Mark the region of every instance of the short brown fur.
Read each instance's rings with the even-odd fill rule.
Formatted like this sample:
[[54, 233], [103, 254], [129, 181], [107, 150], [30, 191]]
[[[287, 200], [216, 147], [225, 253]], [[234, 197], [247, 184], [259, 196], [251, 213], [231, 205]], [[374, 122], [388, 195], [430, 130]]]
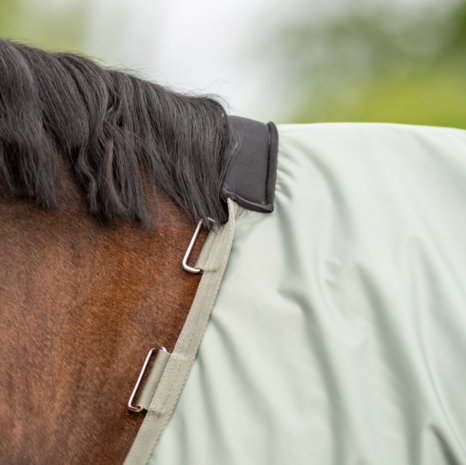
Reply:
[[0, 196], [0, 367], [0, 464], [122, 464], [145, 414], [129, 413], [126, 404], [147, 351], [152, 345], [163, 345], [172, 351], [191, 305], [200, 277], [186, 273], [181, 266], [181, 260], [193, 232], [193, 224], [174, 202], [160, 190], [158, 199], [148, 193], [146, 201], [155, 216], [158, 204], [163, 212], [163, 219], [158, 215], [156, 230], [148, 235], [139, 224], [122, 223], [113, 230], [103, 227], [87, 212], [85, 202], [66, 169], [62, 166], [63, 190], [60, 210], [43, 210], [30, 202]]

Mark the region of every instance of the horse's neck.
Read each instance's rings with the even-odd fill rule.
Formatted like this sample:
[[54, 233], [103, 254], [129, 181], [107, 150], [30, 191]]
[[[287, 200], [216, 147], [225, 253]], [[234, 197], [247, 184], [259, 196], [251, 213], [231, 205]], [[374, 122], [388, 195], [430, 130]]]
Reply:
[[180, 332], [200, 279], [181, 270], [181, 260], [193, 231], [193, 225], [163, 192], [152, 203], [161, 205], [164, 218], [158, 218], [156, 231], [148, 235], [139, 225], [124, 224], [112, 230], [101, 227], [88, 214], [72, 183], [68, 182], [60, 211], [45, 211], [26, 202], [0, 198], [0, 345], [2, 349], [0, 387], [0, 463], [122, 463], [144, 416], [127, 412], [126, 404], [146, 353], [152, 345], [163, 345], [171, 352]]

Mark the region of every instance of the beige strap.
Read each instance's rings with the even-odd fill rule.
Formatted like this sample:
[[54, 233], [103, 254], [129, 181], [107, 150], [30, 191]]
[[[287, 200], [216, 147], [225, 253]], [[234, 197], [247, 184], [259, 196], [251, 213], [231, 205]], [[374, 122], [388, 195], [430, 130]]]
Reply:
[[124, 465], [145, 465], [149, 459], [162, 431], [172, 414], [193, 363], [199, 347], [227, 264], [234, 233], [235, 221], [241, 210], [239, 206], [228, 198], [229, 222], [221, 227], [215, 226], [209, 234], [198, 262], [202, 262], [204, 272], [191, 308], [180, 336], [165, 368], [142, 425], [125, 461]]
[[167, 352], [160, 350], [157, 354], [149, 375], [146, 381], [143, 389], [136, 405], [143, 408], [143, 409], [148, 410], [162, 376], [171, 354]]
[[211, 251], [214, 243], [215, 241], [216, 235], [215, 233], [213, 234], [208, 234], [208, 235], [205, 240], [199, 255], [197, 259], [195, 264], [195, 268], [200, 268], [198, 269], [204, 270]]

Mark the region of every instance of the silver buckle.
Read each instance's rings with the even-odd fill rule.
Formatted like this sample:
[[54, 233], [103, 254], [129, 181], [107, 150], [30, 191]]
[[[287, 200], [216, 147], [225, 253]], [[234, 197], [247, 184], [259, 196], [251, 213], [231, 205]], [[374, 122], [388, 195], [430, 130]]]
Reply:
[[141, 407], [132, 405], [136, 394], [140, 385], [141, 381], [143, 377], [152, 355], [154, 351], [158, 351], [163, 350], [161, 351], [167, 352], [164, 346], [153, 346], [149, 351], [146, 357], [142, 368], [132, 393], [128, 402], [128, 409], [132, 412], [138, 413], [145, 409]]
[[[198, 274], [202, 272], [203, 270], [189, 266], [187, 263], [188, 260], [194, 245], [201, 229], [203, 220], [200, 220], [196, 228], [187, 250], [184, 256], [182, 263], [184, 269], [189, 272], [194, 274]], [[212, 218], [207, 218], [210, 222], [215, 223], [215, 220], [211, 219]]]

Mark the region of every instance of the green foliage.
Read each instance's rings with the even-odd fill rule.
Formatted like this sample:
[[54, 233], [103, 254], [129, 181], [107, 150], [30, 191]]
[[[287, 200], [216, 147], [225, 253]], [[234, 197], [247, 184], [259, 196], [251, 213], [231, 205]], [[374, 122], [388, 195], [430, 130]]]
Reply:
[[377, 76], [367, 82], [362, 89], [355, 89], [350, 86], [345, 87], [323, 99], [313, 99], [311, 105], [304, 105], [295, 113], [294, 120], [298, 122], [348, 121], [363, 122], [385, 122], [442, 126], [466, 128], [466, 70], [460, 69], [453, 64], [445, 63], [440, 66], [412, 72], [407, 75], [398, 75], [391, 73], [384, 76]]
[[51, 50], [65, 50], [84, 51], [85, 22], [88, 8], [88, 0], [64, 0], [60, 2], [49, 0], [0, 0], [0, 36], [13, 40], [17, 40]]
[[442, 7], [415, 9], [366, 6], [317, 23], [313, 20], [304, 21], [287, 28], [281, 33], [279, 50], [281, 63], [285, 63], [291, 84], [289, 96], [291, 101], [297, 102], [291, 119], [295, 122], [336, 121], [373, 121], [460, 127], [466, 129], [466, 0], [459, 2], [443, 2]]

